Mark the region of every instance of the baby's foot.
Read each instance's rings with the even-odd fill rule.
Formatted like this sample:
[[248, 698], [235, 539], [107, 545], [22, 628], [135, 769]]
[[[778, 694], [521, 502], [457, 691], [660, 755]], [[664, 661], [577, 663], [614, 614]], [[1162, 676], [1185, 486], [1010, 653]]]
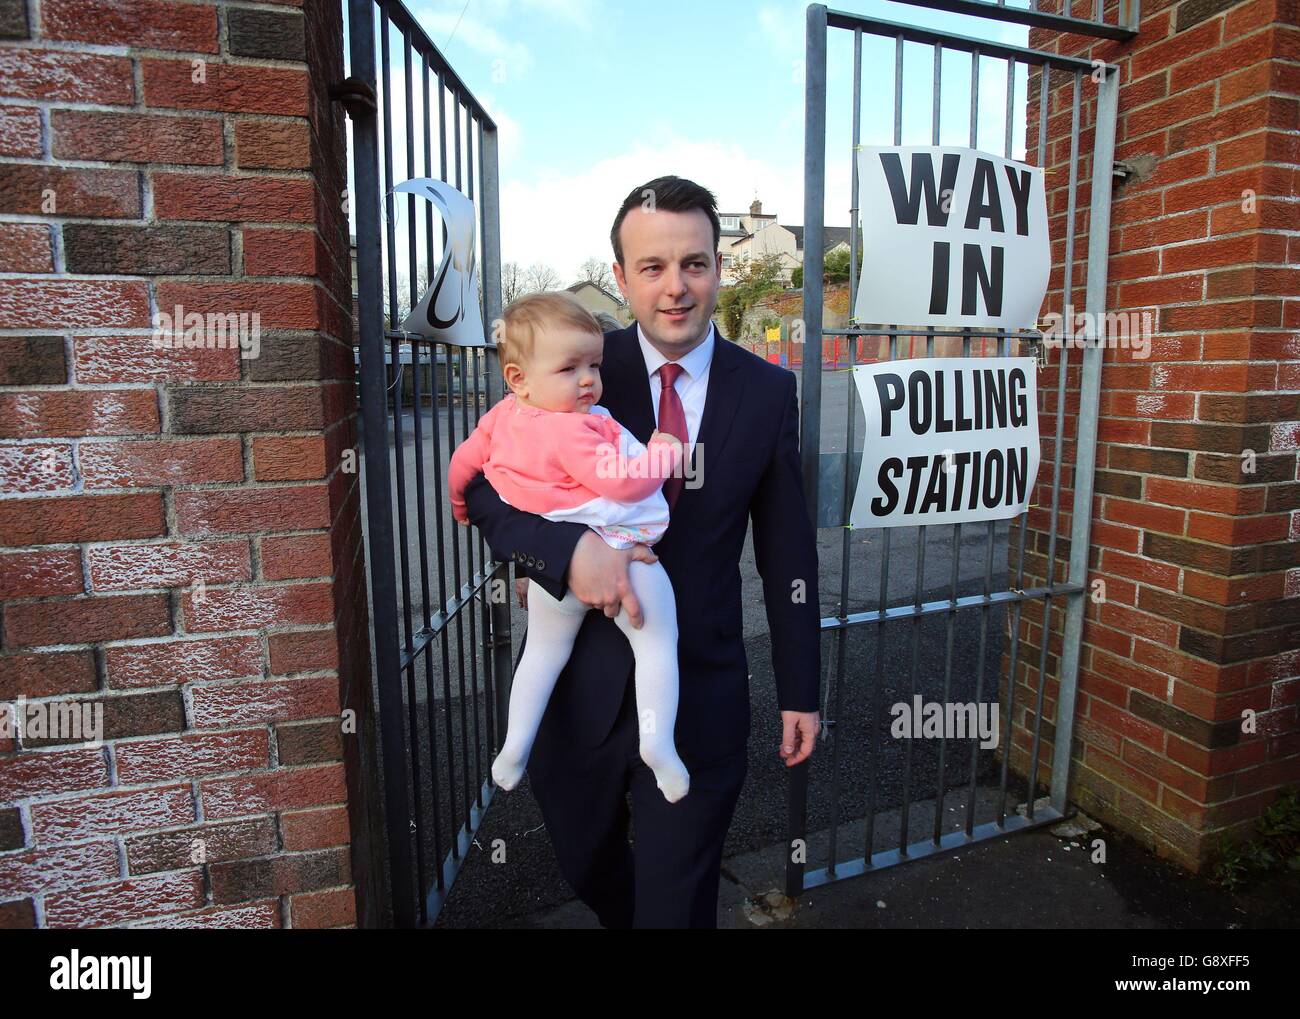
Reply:
[[664, 748], [643, 746], [641, 752], [642, 758], [655, 775], [657, 785], [669, 803], [673, 803], [683, 798], [689, 790], [689, 772], [672, 747]]
[[497, 786], [507, 791], [513, 790], [518, 784], [522, 777], [526, 762], [520, 759], [518, 755], [503, 749], [493, 763], [491, 769], [492, 777]]

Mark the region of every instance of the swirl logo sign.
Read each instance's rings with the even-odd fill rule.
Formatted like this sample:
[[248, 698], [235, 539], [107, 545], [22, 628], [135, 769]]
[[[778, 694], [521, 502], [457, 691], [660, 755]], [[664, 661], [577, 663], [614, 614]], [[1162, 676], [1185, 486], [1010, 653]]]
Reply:
[[430, 178], [415, 178], [397, 185], [394, 191], [414, 194], [427, 199], [437, 206], [446, 228], [447, 238], [441, 261], [433, 275], [431, 284], [401, 326], [405, 332], [466, 347], [483, 347], [487, 345], [480, 306], [475, 244], [475, 207], [473, 201], [449, 184]]

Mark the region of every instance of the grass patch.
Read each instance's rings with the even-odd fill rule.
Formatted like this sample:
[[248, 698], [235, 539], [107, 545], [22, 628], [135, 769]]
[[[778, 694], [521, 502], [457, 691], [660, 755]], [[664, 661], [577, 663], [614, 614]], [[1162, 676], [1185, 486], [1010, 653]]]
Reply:
[[1248, 841], [1233, 844], [1225, 840], [1219, 845], [1212, 874], [1213, 880], [1228, 891], [1237, 891], [1257, 876], [1287, 869], [1300, 872], [1300, 787], [1285, 790], [1257, 821], [1255, 837]]

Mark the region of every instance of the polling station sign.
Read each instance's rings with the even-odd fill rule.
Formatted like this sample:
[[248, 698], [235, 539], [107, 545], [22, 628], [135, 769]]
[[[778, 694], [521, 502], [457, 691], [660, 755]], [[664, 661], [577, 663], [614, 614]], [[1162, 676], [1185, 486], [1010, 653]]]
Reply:
[[852, 527], [890, 527], [992, 520], [1016, 516], [1025, 511], [1040, 462], [1035, 365], [1034, 358], [923, 358], [856, 366], [854, 376], [866, 423], [862, 462], [850, 517]]
[[863, 233], [863, 262], [854, 311], [855, 322], [905, 325], [979, 327], [1014, 330], [1034, 327], [1047, 287], [1051, 261], [1042, 169], [973, 149], [937, 146], [864, 146], [859, 154], [860, 203]]

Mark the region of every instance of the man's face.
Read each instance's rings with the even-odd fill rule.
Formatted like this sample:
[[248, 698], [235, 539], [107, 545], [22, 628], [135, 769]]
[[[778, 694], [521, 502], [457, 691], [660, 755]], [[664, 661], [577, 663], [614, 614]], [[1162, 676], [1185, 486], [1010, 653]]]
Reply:
[[619, 228], [624, 261], [613, 265], [615, 280], [652, 345], [671, 360], [681, 357], [705, 339], [716, 303], [720, 282], [721, 256], [715, 248], [709, 217], [700, 208], [683, 211], [649, 210], [639, 207], [628, 212]]

